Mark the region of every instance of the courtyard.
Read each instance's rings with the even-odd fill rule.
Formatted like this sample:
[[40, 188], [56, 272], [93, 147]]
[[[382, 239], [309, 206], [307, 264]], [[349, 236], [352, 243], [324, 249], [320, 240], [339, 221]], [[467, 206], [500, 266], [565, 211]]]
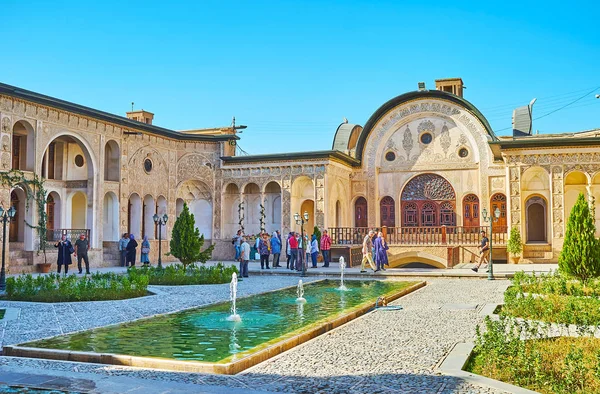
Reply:
[[[118, 366], [12, 357], [1, 357], [0, 382], [73, 392], [116, 393], [130, 390], [151, 393], [206, 392], [225, 392], [355, 393], [482, 393], [503, 392], [483, 385], [474, 384], [462, 378], [443, 374], [437, 367], [456, 343], [473, 340], [475, 327], [483, 321], [482, 309], [488, 304], [500, 304], [509, 282], [505, 280], [488, 281], [475, 275], [472, 279], [444, 278], [429, 270], [413, 270], [406, 272], [391, 269], [385, 280], [426, 280], [426, 286], [391, 303], [402, 306], [402, 310], [376, 310], [233, 376], [176, 372]], [[229, 300], [229, 285], [150, 286], [148, 290], [157, 295], [127, 300], [49, 304], [1, 301], [0, 308], [19, 308], [18, 318], [2, 322], [2, 346], [113, 324]], [[298, 275], [285, 275], [276, 272], [259, 276], [260, 269], [252, 268], [250, 277], [238, 283], [238, 296], [243, 297], [295, 285], [298, 281]], [[327, 277], [315, 272], [303, 280], [308, 283], [339, 274], [337, 267], [330, 267], [331, 272]], [[346, 280], [353, 280], [354, 273], [349, 269]]]

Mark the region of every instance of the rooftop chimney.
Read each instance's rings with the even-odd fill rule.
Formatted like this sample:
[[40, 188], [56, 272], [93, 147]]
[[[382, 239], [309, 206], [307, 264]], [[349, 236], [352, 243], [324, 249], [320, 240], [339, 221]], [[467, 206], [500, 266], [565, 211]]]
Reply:
[[461, 78], [447, 78], [445, 79], [439, 79], [435, 80], [436, 90], [447, 92], [463, 98], [463, 89], [466, 89]]
[[146, 111], [142, 109], [142, 110], [127, 112], [126, 115], [128, 119], [134, 120], [143, 123], [149, 124], [151, 125], [153, 120], [154, 114], [150, 112]]

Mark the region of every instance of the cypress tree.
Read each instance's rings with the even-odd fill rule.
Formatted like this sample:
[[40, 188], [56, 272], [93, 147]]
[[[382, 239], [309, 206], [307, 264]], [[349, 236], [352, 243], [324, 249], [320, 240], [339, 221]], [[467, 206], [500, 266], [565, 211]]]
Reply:
[[571, 211], [568, 221], [564, 241], [563, 248], [559, 257], [559, 270], [567, 274], [576, 277], [585, 282], [590, 279], [600, 276], [600, 243], [595, 235], [596, 230], [593, 216], [592, 215], [594, 208], [589, 205], [583, 193], [580, 193], [576, 203]]
[[205, 250], [201, 252], [204, 242], [204, 234], [200, 235], [199, 230], [196, 228], [194, 216], [190, 211], [186, 203], [184, 203], [183, 209], [176, 221], [173, 227], [170, 244], [170, 250], [169, 254], [179, 259], [185, 268], [190, 264], [198, 262], [205, 263], [211, 257], [214, 246], [213, 244]]

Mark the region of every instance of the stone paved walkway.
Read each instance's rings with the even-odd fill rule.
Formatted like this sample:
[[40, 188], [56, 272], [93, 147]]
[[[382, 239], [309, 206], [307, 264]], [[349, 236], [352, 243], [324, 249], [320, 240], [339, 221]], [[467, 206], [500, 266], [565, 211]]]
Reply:
[[[456, 342], [470, 340], [474, 337], [475, 326], [484, 319], [478, 311], [483, 304], [501, 302], [508, 281], [467, 280], [463, 279], [430, 279], [426, 287], [395, 302], [405, 309], [397, 311], [375, 311], [235, 376], [182, 373], [101, 365], [0, 357], [0, 372], [13, 373], [26, 371], [30, 374], [57, 374], [66, 379], [88, 379], [98, 387], [104, 383], [103, 393], [133, 390], [137, 392], [184, 392], [193, 386], [195, 392], [227, 392], [227, 388], [249, 392], [336, 393], [497, 393], [490, 388], [474, 386], [458, 378], [437, 374], [435, 367]], [[150, 303], [144, 314], [159, 313], [175, 300], [182, 303], [178, 309], [227, 298], [226, 285], [219, 285], [212, 289], [207, 286], [196, 287], [197, 298], [187, 299], [191, 296], [186, 288], [178, 288], [166, 291], [163, 300]], [[52, 331], [57, 318], [49, 316], [48, 305], [35, 304], [28, 310], [31, 318], [29, 332], [19, 335], [12, 329], [6, 343], [14, 343], [19, 338], [40, 337], [40, 331]], [[246, 294], [286, 286], [296, 282], [298, 278], [268, 275], [255, 277], [241, 285], [241, 293]], [[75, 316], [86, 315], [81, 309], [66, 305]], [[95, 305], [85, 309], [98, 311], [98, 316], [109, 311]], [[104, 325], [87, 320], [82, 326]], [[123, 306], [126, 314], [136, 314]], [[115, 313], [117, 307], [113, 305], [109, 313]], [[26, 323], [19, 326], [26, 330]]]

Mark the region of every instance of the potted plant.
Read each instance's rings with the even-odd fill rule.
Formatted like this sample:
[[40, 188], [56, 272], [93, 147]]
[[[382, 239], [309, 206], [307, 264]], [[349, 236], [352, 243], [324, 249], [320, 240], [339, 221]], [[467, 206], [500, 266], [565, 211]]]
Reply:
[[507, 251], [510, 256], [510, 261], [514, 264], [518, 264], [523, 248], [521, 236], [520, 231], [517, 227], [513, 227], [511, 230], [509, 239], [507, 245]]

